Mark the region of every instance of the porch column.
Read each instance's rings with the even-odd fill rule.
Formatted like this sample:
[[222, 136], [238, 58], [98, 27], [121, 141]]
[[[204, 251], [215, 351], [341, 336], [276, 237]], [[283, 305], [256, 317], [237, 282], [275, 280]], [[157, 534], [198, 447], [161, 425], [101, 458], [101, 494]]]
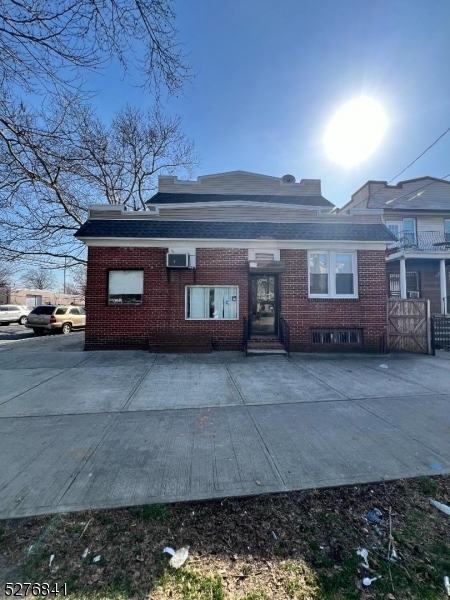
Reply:
[[441, 312], [443, 315], [447, 314], [446, 307], [447, 290], [446, 279], [446, 263], [445, 259], [440, 259], [440, 286], [441, 308]]
[[406, 273], [406, 259], [401, 257], [400, 262], [400, 295], [401, 299], [407, 299]]

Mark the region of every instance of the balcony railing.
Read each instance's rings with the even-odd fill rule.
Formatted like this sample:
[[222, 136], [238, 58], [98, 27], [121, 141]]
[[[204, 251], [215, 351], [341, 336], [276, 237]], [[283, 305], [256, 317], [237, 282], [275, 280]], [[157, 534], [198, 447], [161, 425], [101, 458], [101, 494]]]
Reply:
[[440, 252], [450, 250], [450, 232], [430, 231], [423, 231], [418, 233], [401, 232], [398, 237], [398, 241], [394, 242], [388, 246], [387, 253], [392, 254], [399, 251], [433, 251]]

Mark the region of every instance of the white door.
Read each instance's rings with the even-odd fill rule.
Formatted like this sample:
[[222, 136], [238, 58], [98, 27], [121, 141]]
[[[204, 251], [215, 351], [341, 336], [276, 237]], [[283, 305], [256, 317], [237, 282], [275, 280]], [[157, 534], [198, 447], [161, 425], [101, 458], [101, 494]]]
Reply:
[[34, 307], [42, 305], [42, 295], [26, 295], [26, 306], [35, 308]]

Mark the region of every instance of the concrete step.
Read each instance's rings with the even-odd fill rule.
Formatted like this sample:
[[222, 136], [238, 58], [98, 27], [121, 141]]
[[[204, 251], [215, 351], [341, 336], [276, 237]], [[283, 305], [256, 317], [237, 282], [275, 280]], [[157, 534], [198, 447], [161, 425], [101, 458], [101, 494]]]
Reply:
[[252, 338], [248, 340], [248, 344], [261, 345], [279, 344], [281, 343], [280, 339], [275, 337], [271, 338]]
[[247, 355], [287, 355], [287, 352], [283, 349], [272, 348], [258, 349], [252, 349], [248, 348], [247, 351]]
[[278, 338], [256, 338], [248, 341], [247, 348], [247, 354], [274, 354], [285, 355], [286, 353], [284, 346]]

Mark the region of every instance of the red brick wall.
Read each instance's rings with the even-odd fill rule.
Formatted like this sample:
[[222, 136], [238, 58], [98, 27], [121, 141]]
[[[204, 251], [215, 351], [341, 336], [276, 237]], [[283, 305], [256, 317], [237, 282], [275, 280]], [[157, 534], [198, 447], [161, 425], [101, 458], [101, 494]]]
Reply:
[[[235, 321], [185, 321], [185, 286], [194, 284], [193, 271], [171, 271], [169, 284], [165, 267], [167, 248], [112, 248], [90, 247], [88, 253], [88, 287], [86, 297], [87, 320], [86, 331], [86, 348], [147, 348], [150, 338], [175, 337], [179, 331], [182, 338], [204, 334], [212, 338], [215, 347], [240, 349], [242, 341], [242, 317], [247, 314], [248, 300], [247, 292], [248, 282], [247, 272], [248, 250], [230, 249], [198, 249], [196, 253], [196, 285], [239, 285], [239, 319]], [[112, 268], [124, 269], [131, 268], [144, 268], [144, 292], [143, 305], [138, 307], [107, 306], [107, 271]]]
[[281, 279], [281, 312], [290, 326], [294, 349], [315, 350], [317, 346], [311, 346], [311, 336], [310, 329], [316, 327], [354, 327], [363, 329], [364, 345], [367, 349], [378, 350], [381, 335], [387, 331], [386, 276], [385, 255], [383, 251], [357, 251], [359, 299], [308, 299], [307, 250], [282, 250], [280, 258], [286, 262], [286, 269]]
[[[441, 314], [440, 286], [439, 269], [439, 260], [406, 259], [406, 271], [420, 271], [420, 277], [421, 297], [430, 300], [430, 310], [432, 314]], [[400, 264], [398, 260], [395, 262], [387, 263], [387, 274], [391, 273], [395, 273], [399, 274], [400, 270]], [[449, 268], [447, 265], [447, 283], [448, 293], [450, 296], [450, 275]]]
[[[248, 249], [197, 249], [196, 285], [239, 285], [239, 319], [235, 321], [185, 321], [185, 286], [194, 283], [192, 271], [171, 271], [171, 283], [167, 282], [165, 263], [166, 248], [113, 248], [89, 247], [88, 268], [86, 349], [129, 348], [147, 348], [150, 339], [158, 338], [170, 340], [179, 337], [181, 344], [191, 337], [206, 335], [211, 338], [215, 348], [241, 349], [242, 339], [242, 318], [248, 315]], [[358, 251], [359, 300], [308, 300], [307, 252], [303, 250], [282, 250], [280, 259], [286, 262], [286, 270], [281, 276], [281, 313], [290, 325], [293, 349], [310, 350], [310, 328], [315, 327], [356, 327], [364, 329], [364, 343], [367, 348], [378, 350], [380, 335], [386, 331], [386, 265], [383, 251]], [[143, 305], [138, 307], [107, 306], [107, 275], [110, 268], [144, 268], [144, 294]]]

